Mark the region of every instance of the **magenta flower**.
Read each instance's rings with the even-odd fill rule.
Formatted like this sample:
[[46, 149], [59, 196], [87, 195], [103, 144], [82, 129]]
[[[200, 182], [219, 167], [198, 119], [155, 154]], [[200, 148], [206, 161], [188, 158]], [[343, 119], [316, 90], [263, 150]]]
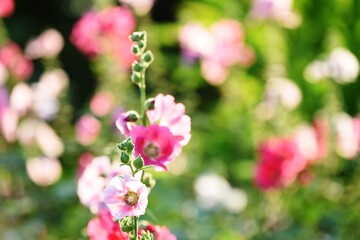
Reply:
[[144, 214], [148, 203], [148, 191], [146, 185], [142, 183], [139, 179], [126, 175], [123, 177], [116, 176], [111, 179], [110, 183], [104, 191], [104, 201], [106, 205], [109, 209], [113, 217], [117, 219], [121, 219], [127, 216], [139, 216]]
[[131, 137], [135, 145], [135, 156], [141, 155], [143, 157], [145, 165], [155, 165], [155, 170], [163, 170], [167, 171], [167, 164], [175, 158], [179, 154], [181, 150], [181, 146], [178, 142], [176, 138], [172, 134], [168, 128], [154, 124], [147, 127], [139, 126], [134, 127], [130, 134]]
[[185, 106], [180, 103], [176, 103], [173, 96], [169, 95], [158, 94], [155, 98], [155, 106], [154, 110], [147, 110], [147, 116], [151, 124], [158, 124], [162, 126], [168, 127], [171, 132], [175, 138], [180, 144], [182, 146], [186, 145], [189, 141], [191, 137], [190, 130], [191, 132], [191, 120], [189, 116], [185, 114]]
[[147, 230], [154, 234], [156, 240], [175, 240], [177, 239], [176, 236], [171, 233], [167, 227], [163, 226], [158, 226], [150, 224], [144, 229]]
[[15, 5], [14, 0], [0, 0], [0, 7], [1, 5], [0, 12], [0, 18], [5, 18], [11, 16], [13, 14], [15, 7]]
[[285, 187], [289, 185], [294, 182], [298, 175], [306, 168], [308, 161], [301, 153], [301, 152], [296, 144], [293, 140], [285, 139], [272, 139], [260, 145], [259, 155], [260, 153], [260, 160], [257, 167], [255, 175], [255, 184], [263, 190], [274, 188], [278, 188]]
[[108, 210], [105, 210], [100, 212], [98, 218], [95, 218], [89, 221], [88, 225], [86, 230], [90, 240], [128, 240], [128, 235], [125, 233], [121, 231], [120, 227], [118, 222], [113, 220], [111, 214]]

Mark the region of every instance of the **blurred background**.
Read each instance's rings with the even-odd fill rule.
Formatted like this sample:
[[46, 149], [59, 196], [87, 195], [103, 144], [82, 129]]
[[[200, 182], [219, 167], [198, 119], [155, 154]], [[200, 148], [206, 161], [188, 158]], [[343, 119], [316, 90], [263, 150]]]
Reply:
[[114, 121], [119, 113], [132, 109], [140, 110], [138, 89], [130, 81], [131, 65], [134, 58], [130, 51], [131, 44], [127, 36], [136, 30], [148, 32], [148, 48], [155, 54], [155, 60], [147, 72], [147, 95], [152, 98], [159, 93], [170, 94], [186, 106], [186, 112], [192, 119], [192, 138], [179, 157], [171, 163], [169, 172], [153, 172], [157, 182], [149, 197], [149, 213], [142, 218], [160, 225], [166, 225], [179, 240], [277, 239], [359, 239], [360, 230], [357, 226], [360, 219], [360, 169], [359, 165], [360, 119], [358, 115], [360, 104], [359, 60], [360, 54], [360, 0], [222, 0], [37, 0], [0, 0], [0, 240], [87, 239], [86, 226], [94, 216], [80, 201], [77, 192], [77, 181], [86, 167], [95, 157], [104, 155], [119, 158], [115, 146], [124, 138], [114, 127]]

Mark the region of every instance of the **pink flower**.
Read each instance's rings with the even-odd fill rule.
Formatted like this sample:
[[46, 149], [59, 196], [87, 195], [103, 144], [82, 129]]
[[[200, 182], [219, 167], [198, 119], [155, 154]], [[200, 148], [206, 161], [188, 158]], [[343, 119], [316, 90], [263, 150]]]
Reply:
[[105, 53], [110, 54], [117, 62], [120, 67], [129, 68], [136, 57], [130, 50], [132, 43], [128, 37], [134, 30], [136, 25], [135, 19], [130, 10], [123, 7], [111, 7], [99, 12], [88, 12], [74, 25], [70, 40], [77, 48], [89, 57], [95, 57], [100, 54]]
[[290, 185], [305, 168], [307, 165], [307, 160], [301, 153], [297, 145], [293, 140], [287, 139], [276, 138], [270, 140], [266, 142], [261, 145], [259, 150], [260, 158], [256, 171], [255, 176], [255, 184], [263, 190], [274, 188], [279, 188], [284, 187]]
[[9, 106], [9, 97], [7, 89], [5, 87], [1, 87], [0, 85], [0, 126], [1, 124], [2, 118], [5, 111]]
[[87, 233], [90, 239], [91, 240], [127, 240], [129, 236], [125, 233], [121, 231], [120, 227], [118, 222], [113, 220], [111, 215], [109, 211], [105, 210], [100, 212], [98, 218], [93, 218], [95, 219], [90, 220], [87, 226]]
[[149, 12], [153, 5], [155, 1], [156, 0], [119, 0], [120, 3], [126, 4], [133, 8], [135, 12], [139, 15], [144, 15]]
[[2, 63], [10, 72], [12, 74], [17, 78], [21, 80], [25, 80], [29, 78], [31, 75], [33, 71], [33, 66], [32, 62], [23, 55], [21, 50], [19, 46], [14, 42], [10, 42], [5, 45], [1, 46], [0, 47], [0, 63]]
[[134, 127], [130, 134], [131, 137], [135, 145], [135, 156], [141, 155], [143, 157], [145, 165], [155, 165], [155, 170], [167, 170], [167, 164], [175, 158], [179, 154], [181, 150], [181, 146], [176, 139], [172, 134], [168, 128], [154, 124], [147, 127], [139, 126]]
[[0, 18], [4, 18], [8, 17], [12, 15], [15, 8], [15, 5], [14, 0], [0, 0], [0, 7], [1, 5], [0, 12]]
[[157, 125], [168, 127], [171, 132], [175, 138], [180, 144], [182, 146], [186, 145], [189, 141], [191, 137], [190, 130], [191, 132], [191, 120], [189, 116], [185, 114], [185, 106], [180, 103], [176, 103], [173, 96], [169, 95], [158, 94], [155, 98], [155, 103], [154, 110], [148, 110], [146, 114], [149, 119], [150, 124], [159, 124]]
[[90, 208], [93, 213], [97, 213], [100, 209], [104, 208], [103, 197], [103, 191], [111, 178], [118, 174], [130, 174], [130, 169], [125, 166], [120, 167], [116, 167], [112, 165], [109, 158], [104, 156], [94, 158], [90, 163], [87, 163], [85, 167], [82, 171], [82, 173], [78, 180], [77, 185], [77, 194], [82, 204]]
[[147, 230], [154, 234], [156, 240], [175, 240], [177, 239], [175, 235], [172, 234], [169, 230], [169, 229], [164, 226], [157, 226], [150, 224], [144, 229]]
[[111, 213], [113, 217], [117, 219], [121, 219], [127, 216], [139, 216], [144, 214], [148, 203], [148, 191], [146, 185], [142, 183], [139, 179], [125, 175], [123, 178], [118, 176], [113, 177], [108, 185], [104, 191], [104, 201]]
[[94, 95], [90, 102], [90, 110], [97, 116], [101, 117], [107, 115], [111, 110], [113, 106], [113, 99], [111, 95], [109, 93], [105, 92], [101, 92]]
[[115, 123], [116, 127], [120, 132], [120, 133], [126, 137], [130, 136], [130, 133], [132, 129], [137, 125], [133, 122], [126, 121], [127, 115], [128, 117], [127, 113], [123, 112], [120, 112], [116, 117]]
[[99, 121], [94, 117], [90, 115], [85, 115], [80, 118], [76, 124], [76, 138], [79, 143], [83, 145], [90, 145], [94, 143], [99, 134], [101, 129], [101, 125]]

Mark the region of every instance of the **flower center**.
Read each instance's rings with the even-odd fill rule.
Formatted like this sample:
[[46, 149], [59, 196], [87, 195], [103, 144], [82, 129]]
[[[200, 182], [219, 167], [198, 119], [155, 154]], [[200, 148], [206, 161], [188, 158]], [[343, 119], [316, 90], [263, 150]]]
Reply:
[[144, 151], [145, 155], [149, 157], [152, 161], [155, 161], [159, 154], [159, 148], [152, 143], [149, 143], [144, 149]]
[[138, 197], [136, 193], [130, 190], [128, 190], [128, 192], [125, 196], [125, 202], [130, 205], [132, 206], [136, 204], [138, 200]]

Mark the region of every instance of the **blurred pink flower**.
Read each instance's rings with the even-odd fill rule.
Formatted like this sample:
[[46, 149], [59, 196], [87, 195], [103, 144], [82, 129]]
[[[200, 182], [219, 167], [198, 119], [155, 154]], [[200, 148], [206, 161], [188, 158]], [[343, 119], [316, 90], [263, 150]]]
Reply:
[[10, 42], [6, 44], [1, 46], [0, 47], [0, 63], [1, 63], [8, 69], [10, 73], [20, 80], [24, 80], [28, 79], [31, 75], [33, 71], [33, 63], [23, 55], [19, 46], [14, 42]]
[[260, 157], [257, 167], [255, 175], [255, 182], [258, 187], [263, 190], [267, 190], [273, 188], [278, 188], [285, 187], [289, 185], [294, 182], [298, 175], [300, 173], [304, 170], [307, 165], [307, 160], [302, 154], [299, 149], [297, 145], [294, 141], [290, 139], [275, 138], [265, 142], [261, 144], [259, 151]]
[[146, 226], [145, 230], [147, 230], [154, 234], [156, 240], [175, 240], [177, 239], [176, 236], [171, 233], [167, 227], [163, 226], [159, 226], [151, 224], [147, 225], [149, 226]]
[[88, 152], [84, 152], [83, 154], [82, 152], [78, 159], [78, 164], [77, 177], [79, 178], [83, 173], [86, 168], [92, 161], [94, 157], [92, 153]]
[[60, 52], [62, 49], [64, 45], [64, 40], [61, 34], [55, 29], [47, 29], [37, 37], [33, 39], [30, 40], [27, 44], [25, 48], [25, 52], [27, 56], [33, 59], [42, 58], [53, 58], [57, 56]]
[[10, 108], [7, 108], [3, 111], [2, 116], [0, 124], [1, 122], [1, 129], [4, 137], [7, 142], [12, 143], [16, 141], [17, 135], [17, 128], [19, 120], [19, 116], [16, 111]]
[[9, 106], [9, 98], [7, 89], [4, 87], [0, 86], [0, 126], [1, 124], [2, 118], [5, 111]]
[[90, 102], [90, 109], [93, 114], [100, 117], [107, 115], [111, 110], [113, 106], [113, 99], [111, 95], [109, 93], [105, 92], [98, 92], [100, 93], [96, 93], [92, 98]]
[[86, 229], [90, 240], [128, 240], [128, 235], [125, 233], [121, 231], [118, 221], [114, 221], [112, 217], [110, 212], [107, 210], [105, 210], [100, 212], [98, 217], [91, 220], [89, 222]]
[[153, 110], [148, 110], [146, 113], [151, 125], [152, 124], [156, 124], [167, 127], [171, 132], [175, 138], [180, 144], [182, 146], [186, 145], [189, 141], [191, 137], [190, 130], [191, 132], [191, 120], [189, 116], [185, 114], [185, 106], [181, 103], [176, 103], [173, 96], [169, 95], [158, 94], [155, 98], [155, 105]]
[[162, 170], [167, 171], [167, 164], [175, 158], [179, 154], [181, 150], [181, 146], [178, 142], [176, 138], [170, 132], [169, 128], [153, 124], [146, 127], [140, 126], [134, 127], [130, 133], [130, 135], [135, 145], [135, 156], [141, 155], [144, 159], [145, 165], [155, 165], [155, 170]]
[[356, 123], [353, 118], [346, 113], [342, 112], [337, 114], [333, 119], [335, 127], [336, 139], [335, 145], [335, 149], [338, 155], [344, 158], [353, 159], [357, 156], [359, 148], [359, 142], [358, 133], [356, 128], [358, 127]]
[[41, 186], [47, 186], [51, 185], [55, 183], [60, 179], [62, 172], [62, 168], [59, 160], [54, 158], [42, 157], [34, 157], [36, 158], [28, 159], [26, 162], [26, 170], [29, 177], [36, 185]]
[[0, 18], [5, 18], [11, 16], [13, 14], [15, 7], [15, 5], [14, 0], [0, 0]]
[[146, 185], [142, 183], [139, 179], [126, 175], [123, 177], [116, 176], [111, 179], [110, 183], [104, 191], [104, 201], [113, 216], [117, 219], [121, 219], [127, 216], [139, 216], [144, 214], [148, 203], [148, 191]]
[[130, 169], [126, 166], [119, 167], [113, 165], [108, 157], [104, 156], [93, 158], [91, 162], [86, 164], [82, 170], [80, 169], [82, 173], [79, 178], [77, 184], [77, 194], [79, 198], [81, 203], [89, 208], [93, 213], [97, 213], [101, 209], [105, 208], [103, 201], [103, 191], [110, 180], [114, 176], [118, 174], [130, 174]]
[[76, 138], [79, 143], [83, 145], [90, 145], [94, 143], [99, 134], [101, 130], [101, 124], [96, 118], [88, 114], [81, 117], [76, 124], [76, 130], [75, 128], [76, 134]]
[[179, 40], [185, 57], [193, 58], [198, 57], [201, 63], [201, 71], [202, 75], [210, 84], [219, 85], [225, 81], [228, 75], [228, 68], [237, 64], [244, 66], [248, 66], [252, 64], [255, 58], [255, 55], [253, 50], [244, 43], [244, 31], [241, 23], [235, 20], [227, 19], [223, 19], [214, 23], [209, 31], [198, 24], [190, 23], [184, 26], [180, 31], [179, 36]]
[[156, 0], [119, 0], [120, 3], [126, 4], [133, 8], [136, 14], [142, 16], [149, 12], [153, 5], [155, 1]]
[[10, 104], [13, 110], [14, 109], [20, 116], [24, 116], [31, 108], [33, 97], [33, 92], [30, 86], [25, 83], [21, 82], [15, 85], [11, 93], [10, 100]]
[[128, 37], [134, 30], [136, 25], [135, 19], [130, 10], [123, 7], [111, 7], [99, 12], [88, 12], [74, 25], [72, 33], [70, 37], [71, 42], [81, 51], [89, 57], [94, 57], [105, 52], [111, 54], [120, 66], [121, 67], [129, 68], [136, 57], [130, 50], [132, 43]]
[[128, 117], [127, 113], [123, 112], [119, 112], [121, 113], [117, 114], [115, 122], [116, 128], [119, 130], [122, 135], [126, 137], [130, 136], [130, 131], [137, 125], [133, 122], [126, 121], [127, 115]]

